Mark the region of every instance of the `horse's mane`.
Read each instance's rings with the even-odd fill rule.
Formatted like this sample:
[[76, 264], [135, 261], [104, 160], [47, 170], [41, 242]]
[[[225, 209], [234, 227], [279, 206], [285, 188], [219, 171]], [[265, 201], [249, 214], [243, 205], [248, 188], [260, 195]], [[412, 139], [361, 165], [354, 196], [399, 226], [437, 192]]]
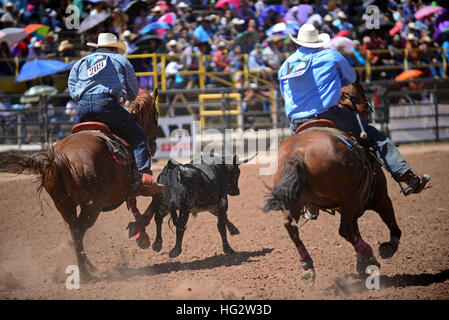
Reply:
[[156, 107], [155, 109], [154, 106], [154, 97], [146, 90], [137, 96], [137, 98], [130, 104], [129, 108], [129, 112], [133, 115], [134, 118], [142, 127], [146, 125], [146, 123], [141, 123], [146, 120], [146, 117], [144, 117], [144, 114], [149, 114], [151, 109], [147, 108], [150, 106], [154, 108], [156, 113], [157, 113]]

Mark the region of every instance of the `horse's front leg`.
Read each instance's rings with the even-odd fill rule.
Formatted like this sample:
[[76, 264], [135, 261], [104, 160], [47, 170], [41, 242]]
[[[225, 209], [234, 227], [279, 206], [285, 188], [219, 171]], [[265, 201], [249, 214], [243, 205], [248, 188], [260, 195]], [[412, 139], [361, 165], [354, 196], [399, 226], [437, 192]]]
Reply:
[[151, 218], [148, 218], [148, 215], [145, 215], [150, 208], [151, 204], [150, 205], [143, 215], [141, 215], [139, 210], [137, 207], [137, 203], [136, 198], [131, 198], [126, 201], [128, 209], [132, 212], [135, 221], [129, 223], [126, 229], [129, 231], [129, 236], [130, 238], [135, 236], [136, 241], [139, 247], [143, 249], [147, 249], [150, 245], [149, 237], [144, 228], [150, 223]]
[[299, 218], [299, 208], [294, 210], [286, 211], [284, 213], [284, 226], [286, 229], [298, 252], [301, 265], [304, 270], [302, 277], [305, 280], [314, 283], [316, 275], [314, 270], [313, 261], [304, 245], [299, 236], [299, 231], [297, 226], [292, 223], [294, 218], [297, 222]]

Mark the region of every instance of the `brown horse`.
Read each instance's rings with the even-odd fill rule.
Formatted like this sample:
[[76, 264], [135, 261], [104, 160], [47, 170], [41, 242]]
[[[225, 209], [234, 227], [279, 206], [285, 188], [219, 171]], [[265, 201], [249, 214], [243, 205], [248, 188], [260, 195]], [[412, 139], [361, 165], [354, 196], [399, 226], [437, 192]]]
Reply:
[[[2, 156], [1, 163], [6, 164], [2, 171], [14, 173], [34, 174], [40, 176], [39, 192], [45, 188], [70, 230], [82, 280], [87, 280], [96, 278], [93, 274], [96, 270], [87, 257], [83, 245], [83, 238], [87, 229], [93, 226], [101, 212], [114, 210], [125, 201], [131, 209], [136, 219], [140, 216], [136, 204], [136, 199], [132, 194], [131, 185], [134, 178], [129, 165], [119, 165], [107, 147], [103, 138], [96, 131], [86, 130], [69, 136], [60, 141], [48, 151], [38, 153], [30, 156], [15, 154], [9, 154]], [[151, 153], [154, 154], [156, 143], [158, 114], [155, 105], [155, 100], [158, 94], [157, 88], [152, 95], [147, 90], [138, 96], [130, 105], [129, 111], [148, 137]], [[80, 209], [79, 215], [76, 214], [78, 205]]]
[[[274, 176], [273, 187], [263, 209], [265, 213], [271, 210], [284, 211], [284, 225], [297, 249], [304, 272], [303, 276], [315, 279], [315, 273], [312, 260], [299, 236], [298, 228], [293, 222], [297, 223], [301, 215], [307, 210], [315, 211], [322, 210], [334, 210], [339, 212], [341, 216], [339, 234], [354, 246], [357, 256], [357, 272], [364, 273], [368, 265], [380, 266], [373, 254], [371, 247], [362, 239], [358, 228], [357, 219], [362, 216], [365, 210], [373, 210], [377, 212], [389, 229], [391, 238], [389, 242], [382, 243], [379, 247], [379, 253], [382, 258], [389, 258], [397, 251], [401, 232], [396, 222], [393, 207], [387, 191], [386, 178], [380, 165], [377, 161], [369, 161], [367, 153], [363, 150], [357, 151], [358, 146], [352, 142], [354, 152], [337, 135], [350, 139], [349, 135], [336, 129], [326, 128], [314, 128], [310, 120], [309, 128], [287, 138], [281, 145], [278, 152], [278, 169]], [[367, 117], [367, 101], [360, 83], [356, 83], [343, 89], [342, 99], [340, 107], [352, 109], [352, 104], [348, 103], [349, 97], [353, 98], [362, 114]]]

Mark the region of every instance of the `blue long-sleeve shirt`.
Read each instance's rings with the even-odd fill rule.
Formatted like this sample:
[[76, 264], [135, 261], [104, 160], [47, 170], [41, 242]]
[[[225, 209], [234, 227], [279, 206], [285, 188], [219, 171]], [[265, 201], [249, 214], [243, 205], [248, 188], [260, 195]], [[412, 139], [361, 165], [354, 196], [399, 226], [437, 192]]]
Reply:
[[76, 102], [80, 101], [85, 94], [109, 94], [114, 97], [118, 98], [123, 95], [123, 88], [127, 88], [125, 96], [127, 100], [131, 101], [135, 99], [139, 92], [139, 88], [137, 78], [133, 67], [129, 61], [123, 56], [119, 54], [106, 49], [102, 49], [81, 59], [74, 64], [70, 72], [68, 81], [68, 85], [71, 97]]
[[338, 51], [331, 49], [315, 49], [303, 47], [299, 47], [299, 49], [286, 60], [281, 67], [278, 73], [280, 84], [280, 90], [285, 102], [285, 110], [286, 114], [289, 119], [307, 118], [323, 112], [334, 106], [338, 105], [341, 95], [341, 87], [353, 83], [356, 79], [356, 74], [348, 62]]

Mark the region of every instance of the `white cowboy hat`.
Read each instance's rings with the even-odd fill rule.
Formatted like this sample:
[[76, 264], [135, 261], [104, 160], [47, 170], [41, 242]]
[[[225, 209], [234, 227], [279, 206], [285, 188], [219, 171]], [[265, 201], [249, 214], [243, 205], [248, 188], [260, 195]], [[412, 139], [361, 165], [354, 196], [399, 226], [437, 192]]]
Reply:
[[126, 51], [126, 46], [124, 43], [120, 42], [117, 41], [117, 37], [113, 34], [109, 33], [100, 33], [98, 37], [98, 43], [96, 43], [88, 42], [87, 45], [92, 47], [99, 48], [116, 48], [118, 49], [120, 54], [124, 54]]
[[345, 19], [347, 18], [346, 14], [342, 11], [340, 11], [337, 13], [337, 17], [341, 19]]
[[233, 24], [237, 25], [241, 25], [245, 23], [245, 20], [237, 18], [233, 18], [231, 22]]
[[151, 11], [152, 12], [162, 12], [163, 10], [161, 6], [156, 5]]
[[323, 20], [327, 22], [331, 22], [333, 21], [333, 17], [329, 14], [328, 14], [324, 16]]
[[311, 24], [304, 24], [299, 30], [296, 40], [290, 33], [289, 35], [292, 41], [301, 46], [311, 48], [320, 48], [324, 46], [329, 43], [330, 39], [329, 34], [323, 33], [320, 34], [318, 30]]
[[183, 8], [187, 8], [190, 6], [184, 2], [182, 2], [176, 5], [176, 7], [183, 9]]
[[63, 40], [63, 42], [62, 40], [58, 47], [58, 52], [60, 52], [66, 49], [70, 49], [73, 48], [74, 45], [72, 44], [67, 40]]

